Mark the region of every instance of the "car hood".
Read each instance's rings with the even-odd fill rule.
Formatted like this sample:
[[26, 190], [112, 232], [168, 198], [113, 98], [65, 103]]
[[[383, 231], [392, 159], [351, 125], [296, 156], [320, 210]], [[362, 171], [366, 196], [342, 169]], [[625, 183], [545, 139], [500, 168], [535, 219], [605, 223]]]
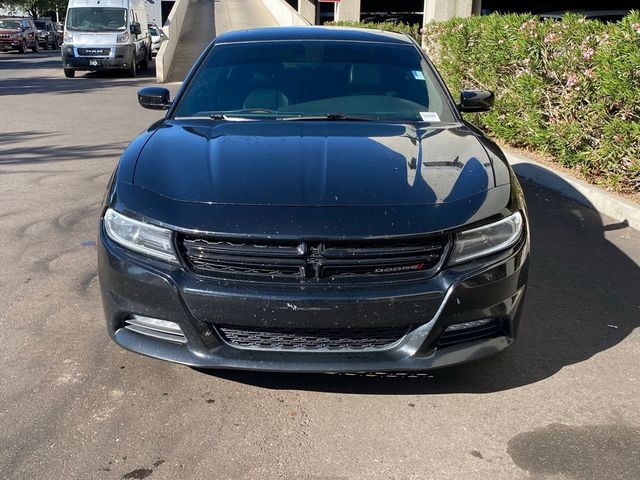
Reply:
[[0, 29], [0, 34], [17, 34], [21, 33], [21, 30], [9, 29]]
[[491, 160], [481, 143], [465, 125], [457, 124], [435, 128], [419, 128], [411, 124], [390, 124], [374, 122], [237, 121], [221, 122], [197, 121], [171, 121], [158, 128], [140, 152], [133, 176], [132, 184], [161, 196], [180, 201], [212, 204], [317, 207], [430, 205], [455, 202], [481, 194], [496, 186]]

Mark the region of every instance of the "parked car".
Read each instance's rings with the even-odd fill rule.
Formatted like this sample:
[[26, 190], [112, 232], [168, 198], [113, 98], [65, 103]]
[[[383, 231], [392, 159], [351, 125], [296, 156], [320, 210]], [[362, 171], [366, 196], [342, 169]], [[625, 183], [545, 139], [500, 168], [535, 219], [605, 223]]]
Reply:
[[517, 336], [527, 281], [529, 256], [529, 224], [522, 190], [501, 149], [465, 120], [460, 113], [489, 111], [495, 99], [490, 91], [463, 91], [456, 103], [421, 47], [406, 35], [371, 30], [313, 27], [279, 27], [230, 32], [219, 35], [196, 62], [173, 103], [166, 88], [149, 86], [137, 92], [142, 107], [169, 111], [127, 147], [111, 179], [101, 213], [98, 254], [100, 283], [108, 332], [118, 345], [145, 355], [198, 367], [311, 372], [341, 372], [425, 370], [481, 359], [507, 348]]
[[101, 0], [70, 0], [66, 14], [62, 58], [64, 73], [67, 78], [72, 78], [78, 70], [98, 71], [118, 69], [126, 71], [128, 77], [136, 77], [138, 69], [146, 70], [151, 59], [151, 38], [148, 31], [144, 0], [123, 0], [119, 2], [101, 3]]
[[62, 36], [56, 29], [55, 24], [49, 19], [35, 19], [34, 23], [37, 29], [39, 41], [41, 46], [46, 49], [50, 48], [53, 49], [58, 49], [62, 42]]
[[154, 23], [149, 23], [148, 26], [149, 33], [151, 37], [152, 47], [151, 46], [152, 56], [156, 56], [159, 50], [164, 36], [162, 30]]
[[547, 19], [560, 20], [568, 13], [577, 14], [583, 16], [587, 19], [592, 20], [598, 20], [609, 23], [612, 22], [619, 22], [630, 13], [629, 10], [573, 10], [571, 11], [559, 11], [543, 13], [539, 14], [539, 17], [543, 20]]
[[39, 52], [39, 45], [36, 27], [32, 20], [27, 18], [0, 18], [0, 50], [4, 51], [9, 50], [17, 50], [21, 53], [27, 53], [29, 48], [34, 52]]

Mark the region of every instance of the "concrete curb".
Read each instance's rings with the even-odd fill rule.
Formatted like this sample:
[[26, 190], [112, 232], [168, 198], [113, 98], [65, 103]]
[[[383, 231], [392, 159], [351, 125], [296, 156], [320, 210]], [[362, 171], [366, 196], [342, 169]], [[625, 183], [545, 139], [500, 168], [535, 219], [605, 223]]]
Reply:
[[561, 171], [550, 168], [522, 155], [503, 149], [506, 156], [517, 175], [530, 180], [563, 196], [573, 199], [610, 217], [635, 229], [640, 231], [640, 204], [622, 198], [571, 176]]

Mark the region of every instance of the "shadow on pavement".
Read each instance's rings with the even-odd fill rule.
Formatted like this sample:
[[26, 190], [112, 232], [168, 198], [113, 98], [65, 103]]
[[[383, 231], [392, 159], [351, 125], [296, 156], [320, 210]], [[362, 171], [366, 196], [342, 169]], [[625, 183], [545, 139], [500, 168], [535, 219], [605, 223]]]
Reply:
[[[292, 389], [361, 394], [429, 394], [452, 393], [490, 393], [532, 384], [552, 376], [564, 367], [584, 361], [617, 345], [640, 325], [640, 268], [633, 260], [604, 237], [604, 232], [625, 228], [625, 224], [604, 225], [598, 212], [588, 207], [589, 201], [576, 192], [573, 198], [581, 197], [580, 202], [561, 197], [531, 182], [523, 181], [530, 215], [532, 250], [528, 291], [518, 339], [510, 349], [498, 356], [472, 364], [417, 374], [282, 374], [229, 371], [206, 372], [222, 378], [271, 389]], [[629, 235], [638, 235], [634, 230]]]
[[[76, 71], [76, 78], [69, 79], [64, 76], [59, 51], [46, 51], [35, 54], [20, 54], [11, 52], [0, 54], [0, 69], [5, 71], [0, 86], [0, 96], [43, 93], [52, 94], [68, 94], [85, 92], [90, 90], [126, 86], [141, 86], [150, 82], [155, 82], [155, 59], [146, 71], [139, 71], [137, 78], [127, 78], [125, 72], [121, 71], [89, 72]], [[18, 72], [28, 67], [30, 69], [47, 69], [47, 76], [20, 76]], [[50, 69], [58, 69], [58, 75], [50, 77]]]
[[[49, 132], [27, 131], [0, 133], [0, 165], [23, 165], [83, 159], [87, 160], [104, 157], [119, 157], [126, 146], [123, 142], [94, 145], [61, 145], [57, 146], [53, 138], [59, 134]], [[29, 139], [39, 139], [52, 137], [49, 145], [16, 147], [12, 146]], [[12, 173], [8, 171], [0, 171], [0, 173]]]

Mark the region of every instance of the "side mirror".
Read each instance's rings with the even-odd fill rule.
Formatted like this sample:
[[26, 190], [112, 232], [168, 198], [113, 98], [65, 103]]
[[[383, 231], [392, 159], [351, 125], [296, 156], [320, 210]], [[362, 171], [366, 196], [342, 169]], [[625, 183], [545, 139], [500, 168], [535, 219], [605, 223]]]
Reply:
[[142, 32], [140, 23], [136, 22], [135, 22], [131, 24], [130, 29], [131, 33], [134, 35], [140, 35]]
[[493, 92], [484, 90], [462, 90], [460, 98], [460, 103], [458, 106], [458, 111], [465, 113], [477, 113], [490, 111], [494, 105], [495, 100], [495, 96]]
[[143, 108], [155, 110], [168, 110], [171, 105], [170, 97], [170, 93], [168, 89], [163, 87], [146, 87], [138, 90], [138, 101]]

